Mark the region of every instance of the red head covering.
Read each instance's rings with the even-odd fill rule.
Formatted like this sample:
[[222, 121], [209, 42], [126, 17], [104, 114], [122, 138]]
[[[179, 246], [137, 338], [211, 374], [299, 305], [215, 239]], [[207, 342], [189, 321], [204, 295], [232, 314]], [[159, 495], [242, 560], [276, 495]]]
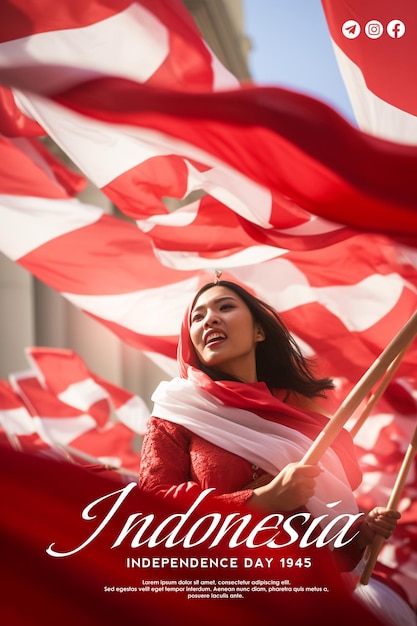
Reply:
[[199, 369], [200, 367], [199, 363], [190, 335], [190, 317], [192, 305], [190, 304], [183, 319], [178, 343], [177, 354], [177, 361], [179, 372], [181, 378], [188, 378], [188, 370], [190, 366]]

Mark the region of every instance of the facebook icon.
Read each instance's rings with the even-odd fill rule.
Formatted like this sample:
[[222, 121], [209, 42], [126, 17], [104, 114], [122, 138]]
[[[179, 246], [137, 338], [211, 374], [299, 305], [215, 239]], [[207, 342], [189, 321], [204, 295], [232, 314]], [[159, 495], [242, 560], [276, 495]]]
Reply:
[[405, 33], [405, 25], [402, 21], [398, 20], [393, 20], [388, 23], [386, 30], [387, 32], [390, 37], [396, 39], [402, 37]]

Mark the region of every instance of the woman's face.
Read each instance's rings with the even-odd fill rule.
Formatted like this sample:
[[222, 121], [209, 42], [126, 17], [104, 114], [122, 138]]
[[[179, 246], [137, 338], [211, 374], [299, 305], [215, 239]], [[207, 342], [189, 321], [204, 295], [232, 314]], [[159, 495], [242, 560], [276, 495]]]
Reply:
[[199, 296], [191, 312], [190, 331], [191, 340], [199, 358], [202, 363], [219, 371], [236, 377], [245, 382], [256, 382], [256, 368], [255, 349], [258, 342], [264, 340], [265, 336], [259, 325], [254, 322], [251, 312], [243, 300], [232, 290], [219, 285], [207, 290]]

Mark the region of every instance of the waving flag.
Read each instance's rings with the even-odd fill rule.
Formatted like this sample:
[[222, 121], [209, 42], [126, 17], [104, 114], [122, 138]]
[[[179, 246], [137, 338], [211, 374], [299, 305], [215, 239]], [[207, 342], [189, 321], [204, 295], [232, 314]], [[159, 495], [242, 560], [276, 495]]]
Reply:
[[29, 347], [27, 351], [28, 360], [33, 366], [37, 373], [37, 377], [47, 389], [63, 402], [73, 407], [86, 411], [95, 418], [97, 425], [104, 425], [110, 418], [112, 410], [114, 411], [118, 419], [136, 433], [143, 435], [149, 415], [149, 410], [142, 398], [127, 391], [91, 372], [78, 354], [71, 350], [64, 350], [40, 347]]
[[414, 2], [410, 0], [400, 0], [394, 4], [388, 0], [372, 0], [365, 3], [358, 0], [322, 0], [323, 6], [339, 65], [358, 124], [364, 130], [380, 137], [408, 144], [417, 144], [417, 83], [411, 78], [416, 75], [417, 67], [415, 44], [417, 29], [417, 19]]
[[0, 210], [3, 227], [0, 232], [0, 247], [3, 253], [42, 280], [86, 312], [102, 321], [124, 340], [143, 350], [159, 351], [171, 358], [175, 357], [176, 335], [179, 327], [173, 323], [163, 331], [158, 321], [157, 308], [164, 316], [164, 303], [172, 296], [176, 295], [177, 305], [173, 296], [171, 307], [183, 311], [187, 303], [187, 294], [197, 287], [198, 281], [195, 274], [172, 270], [161, 265], [155, 258], [148, 238], [132, 224], [107, 214], [100, 208], [82, 203], [69, 195], [52, 173], [37, 145], [22, 138], [11, 140], [4, 137], [0, 142], [1, 181]]
[[149, 411], [141, 398], [122, 389], [89, 371], [80, 357], [72, 351], [55, 350], [46, 348], [33, 348], [27, 350], [29, 361], [36, 369], [10, 374], [10, 382], [0, 380], [0, 441], [9, 443], [14, 449], [77, 463], [89, 468], [118, 470], [135, 477], [138, 470], [138, 435], [143, 435]]
[[72, 452], [81, 457], [83, 453], [90, 459], [107, 466], [128, 470], [135, 475], [138, 470], [138, 454], [135, 450], [134, 439], [136, 434], [122, 423], [108, 419], [105, 423], [97, 424], [96, 415], [81, 411], [70, 405], [61, 401], [56, 395], [43, 387], [34, 372], [27, 371], [13, 373], [10, 377], [12, 387], [24, 406], [32, 417], [33, 431], [41, 441], [41, 448], [50, 450], [53, 455], [71, 459]]
[[[21, 168], [14, 168], [14, 177], [3, 176], [3, 187], [6, 192], [18, 188], [21, 194], [4, 193], [0, 207], [6, 227], [0, 233], [0, 241], [3, 252], [67, 298], [71, 302], [111, 329], [124, 341], [140, 349], [174, 359], [178, 332], [184, 310], [198, 286], [210, 278], [205, 271], [186, 272], [165, 268], [154, 256], [149, 240], [135, 225], [72, 198], [51, 175], [39, 152], [35, 161], [29, 158], [24, 139], [4, 140], [0, 145], [3, 152], [2, 164], [7, 165], [20, 155]], [[417, 282], [415, 269], [391, 242], [381, 237], [362, 235], [305, 255], [301, 252], [288, 252], [261, 264], [230, 268], [231, 275], [249, 284], [268, 299], [272, 298], [278, 310], [286, 313], [293, 330], [309, 347], [310, 352], [323, 355], [327, 370], [355, 382], [399, 328], [407, 321], [415, 307]], [[313, 315], [317, 322], [306, 327], [304, 319]], [[323, 323], [328, 330], [324, 339], [321, 330]], [[165, 314], [168, 302], [170, 314]]]
[[[154, 227], [158, 246], [172, 251], [176, 235], [167, 236], [152, 216], [161, 214], [163, 224], [172, 224], [169, 234], [178, 231], [178, 225], [194, 225], [194, 232], [181, 240], [175, 252], [224, 253], [225, 242], [218, 238], [219, 228], [209, 237], [205, 213], [213, 207], [233, 211], [255, 244], [273, 245], [283, 249], [317, 248], [350, 235], [345, 225], [375, 230], [374, 215], [378, 214], [378, 230], [412, 241], [417, 231], [415, 208], [415, 179], [409, 175], [416, 162], [416, 150], [394, 147], [361, 135], [325, 106], [305, 96], [278, 89], [244, 88], [212, 57], [181, 2], [121, 2], [76, 4], [76, 11], [65, 12], [65, 1], [53, 10], [58, 38], [44, 15], [37, 3], [27, 4], [27, 23], [16, 19], [12, 0], [2, 6], [3, 23], [9, 26], [0, 32], [3, 55], [0, 78], [14, 88], [15, 101], [24, 113], [38, 122], [93, 182], [109, 196], [122, 211], [134, 217], [151, 238]], [[170, 218], [162, 204], [162, 196], [184, 197], [197, 189], [210, 195], [209, 209], [198, 206]], [[227, 247], [242, 250], [238, 229], [233, 243], [228, 230]], [[111, 42], [114, 38], [124, 42], [115, 56]], [[197, 241], [195, 226], [201, 224]]]
[[3, 444], [7, 442], [16, 450], [29, 452], [50, 450], [50, 443], [40, 436], [38, 420], [32, 417], [22, 400], [15, 391], [10, 383], [4, 380], [0, 380], [0, 438]]

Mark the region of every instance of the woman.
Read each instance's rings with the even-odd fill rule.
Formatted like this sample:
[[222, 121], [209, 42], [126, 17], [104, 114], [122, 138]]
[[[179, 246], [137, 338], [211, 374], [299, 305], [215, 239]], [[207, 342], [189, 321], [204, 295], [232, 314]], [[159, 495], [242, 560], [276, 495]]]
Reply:
[[[352, 492], [360, 483], [361, 477], [350, 436], [343, 430], [317, 467], [298, 463], [329, 419], [321, 413], [310, 409], [333, 385], [330, 379], [315, 379], [310, 362], [305, 358], [275, 311], [237, 284], [225, 281], [206, 284], [200, 289], [183, 321], [178, 351], [178, 361], [181, 377], [160, 385], [154, 395], [155, 406], [145, 436], [141, 456], [140, 485], [147, 491], [176, 499], [185, 505], [196, 498], [202, 490], [215, 487], [216, 498], [235, 505], [244, 505], [267, 513], [292, 511], [305, 507], [314, 515], [356, 513], [357, 508]], [[357, 551], [350, 559], [348, 569], [353, 568], [365, 547], [379, 534], [389, 538], [400, 514], [377, 506], [364, 518], [351, 551]], [[326, 510], [327, 503], [338, 501], [338, 505]]]
[[[334, 386], [329, 378], [316, 379], [310, 362], [304, 357], [274, 309], [238, 285], [227, 281], [206, 284], [199, 290], [183, 321], [178, 349], [179, 378], [160, 384], [153, 397], [155, 405], [144, 440], [141, 457], [140, 484], [143, 489], [177, 501], [179, 505], [188, 506], [204, 489], [215, 488], [213, 498], [238, 506], [245, 506], [267, 513], [306, 510], [315, 516], [348, 513], [355, 514], [358, 510], [352, 491], [360, 484], [361, 476], [350, 435], [343, 430], [317, 466], [298, 464], [328, 420], [317, 403]], [[334, 552], [341, 571], [353, 571], [362, 558], [364, 549], [378, 534], [389, 539], [400, 516], [398, 512], [376, 506], [352, 530], [356, 537], [345, 547]], [[416, 626], [415, 614], [402, 594], [373, 577], [369, 584], [356, 586], [355, 593], [378, 617], [391, 626]], [[350, 579], [353, 586], [358, 575], [353, 572]]]

